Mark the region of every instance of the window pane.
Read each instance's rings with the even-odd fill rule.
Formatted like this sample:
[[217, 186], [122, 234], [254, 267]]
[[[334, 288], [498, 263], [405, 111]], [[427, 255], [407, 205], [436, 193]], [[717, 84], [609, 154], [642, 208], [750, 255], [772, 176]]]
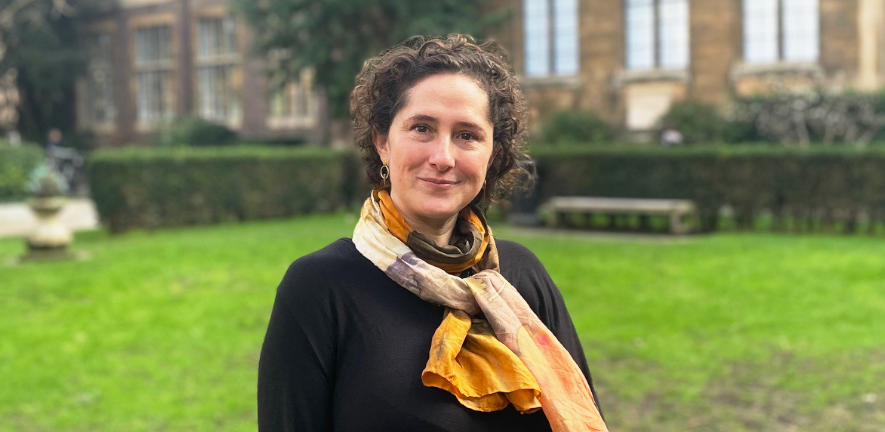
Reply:
[[201, 18], [198, 22], [198, 58], [206, 58], [221, 55], [235, 53], [236, 38], [235, 29], [235, 23], [233, 18]]
[[554, 5], [555, 55], [555, 69], [557, 75], [574, 75], [579, 70], [578, 33], [578, 4], [577, 0], [555, 0]]
[[545, 76], [551, 74], [549, 62], [550, 57], [549, 46], [549, 15], [547, 0], [524, 0], [524, 21], [525, 57], [525, 67], [527, 76]]
[[312, 70], [306, 69], [302, 71], [299, 79], [288, 78], [281, 83], [272, 85], [270, 96], [270, 117], [279, 120], [290, 121], [289, 126], [306, 123], [310, 123], [316, 120], [317, 112], [317, 103], [313, 85], [314, 74]]
[[784, 49], [783, 58], [788, 61], [814, 61], [818, 59], [819, 45], [819, 19], [818, 0], [784, 0], [782, 22], [783, 27]]
[[223, 22], [223, 29], [224, 39], [223, 44], [225, 53], [236, 53], [236, 22], [235, 18], [231, 17], [226, 17]]
[[135, 32], [136, 59], [136, 105], [138, 110], [137, 117], [140, 123], [151, 123], [168, 118], [172, 115], [171, 92], [171, 67], [170, 26], [164, 25], [140, 28]]
[[84, 101], [86, 112], [82, 113], [86, 122], [91, 124], [104, 123], [112, 123], [116, 117], [116, 113], [113, 98], [113, 47], [110, 33], [88, 35], [84, 37], [84, 49], [87, 54], [87, 73], [84, 79]]
[[224, 122], [237, 119], [240, 115], [239, 103], [233, 83], [234, 66], [230, 65], [214, 65], [198, 67], [198, 89], [199, 113], [202, 118], [213, 121]]
[[149, 71], [137, 73], [136, 78], [137, 87], [136, 91], [137, 95], [138, 121], [144, 123], [151, 123], [171, 117], [171, 104], [166, 100], [169, 90], [170, 73], [167, 71]]
[[156, 26], [154, 27], [147, 27], [136, 30], [135, 38], [136, 52], [136, 63], [143, 64], [171, 59], [169, 43], [169, 26]]
[[651, 69], [655, 67], [654, 7], [653, 0], [627, 0], [626, 13], [626, 41], [627, 51], [626, 56], [628, 69]]
[[670, 69], [681, 69], [687, 67], [689, 62], [689, 35], [688, 4], [687, 0], [659, 0], [659, 43], [661, 68]]
[[747, 63], [772, 63], [778, 61], [778, 37], [777, 0], [744, 0], [743, 6], [744, 24], [744, 58]]
[[240, 117], [239, 101], [233, 83], [235, 70], [239, 62], [229, 54], [236, 54], [236, 43], [235, 20], [230, 17], [199, 18], [197, 30], [197, 75], [198, 113], [205, 119], [218, 122], [235, 121]]

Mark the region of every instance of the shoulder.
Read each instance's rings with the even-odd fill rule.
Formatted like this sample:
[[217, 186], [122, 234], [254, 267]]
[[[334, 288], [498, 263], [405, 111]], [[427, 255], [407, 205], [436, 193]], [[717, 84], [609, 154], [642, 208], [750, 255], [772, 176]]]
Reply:
[[351, 239], [347, 238], [341, 238], [319, 250], [301, 257], [293, 261], [289, 267], [289, 271], [297, 271], [307, 275], [318, 274], [323, 274], [330, 270], [339, 269], [343, 266], [351, 264], [363, 257], [356, 249]]
[[287, 269], [278, 289], [278, 295], [287, 298], [296, 297], [303, 299], [331, 296], [329, 291], [331, 287], [339, 285], [340, 279], [348, 275], [352, 275], [353, 271], [370, 264], [356, 249], [351, 239], [347, 238], [341, 238], [321, 249], [303, 256], [293, 261]]
[[539, 273], [546, 275], [546, 269], [536, 255], [530, 250], [524, 246], [513, 241], [496, 239], [496, 245], [498, 250], [500, 265], [502, 270], [502, 274], [510, 274], [515, 276], [530, 273]]

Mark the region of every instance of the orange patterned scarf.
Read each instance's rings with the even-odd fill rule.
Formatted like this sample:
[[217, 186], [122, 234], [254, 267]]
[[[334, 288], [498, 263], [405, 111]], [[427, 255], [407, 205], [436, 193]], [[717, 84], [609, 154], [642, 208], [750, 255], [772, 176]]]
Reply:
[[[459, 214], [458, 226], [462, 228], [462, 239], [460, 247], [448, 247], [442, 248], [412, 229], [395, 207], [389, 194], [386, 190], [378, 190], [373, 192], [373, 196], [378, 200], [380, 210], [390, 232], [414, 251], [418, 255], [427, 262], [449, 273], [460, 273], [477, 265], [484, 256], [489, 244], [490, 235], [483, 219], [476, 213], [469, 208], [463, 209]], [[439, 249], [447, 249], [449, 253], [443, 253]]]
[[471, 265], [459, 270], [465, 264], [455, 265], [454, 273], [470, 267], [480, 272], [464, 279], [450, 274], [442, 268], [420, 258], [408, 245], [414, 232], [402, 218], [384, 191], [374, 191], [363, 207], [360, 219], [355, 228], [353, 239], [358, 250], [397, 283], [425, 300], [447, 307], [442, 323], [433, 336], [428, 363], [422, 374], [422, 383], [451, 392], [466, 407], [480, 411], [501, 410], [511, 403], [522, 412], [532, 412], [542, 407], [554, 432], [579, 431], [607, 431], [584, 376], [569, 353], [538, 318], [517, 291], [498, 271], [497, 249], [490, 231], [479, 217], [468, 209], [460, 214], [474, 232], [481, 232], [481, 241], [469, 249], [479, 251], [468, 259]]

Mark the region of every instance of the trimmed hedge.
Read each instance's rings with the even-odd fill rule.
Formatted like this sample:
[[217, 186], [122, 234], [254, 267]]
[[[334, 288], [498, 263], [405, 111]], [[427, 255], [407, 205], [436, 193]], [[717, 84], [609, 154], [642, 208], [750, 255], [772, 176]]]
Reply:
[[31, 172], [45, 159], [43, 150], [37, 144], [23, 144], [18, 147], [11, 147], [6, 143], [0, 142], [0, 201], [10, 201], [24, 198], [27, 194], [26, 190]]
[[[872, 148], [862, 151], [844, 148], [797, 149], [753, 146], [703, 147], [564, 147], [535, 149], [532, 154], [538, 171], [538, 202], [544, 202], [554, 196], [590, 196], [692, 199], [698, 206], [704, 232], [718, 228], [720, 211], [726, 205], [733, 209], [738, 227], [751, 229], [757, 216], [765, 212], [773, 217], [774, 227], [798, 230], [831, 229], [838, 223], [846, 231], [854, 231], [862, 215], [878, 224], [885, 221], [885, 148]], [[324, 149], [239, 146], [220, 148], [136, 148], [96, 151], [87, 162], [90, 186], [99, 214], [113, 233], [131, 229], [211, 223], [281, 217], [335, 209], [340, 206], [359, 204], [368, 193], [363, 166], [355, 154]]]
[[738, 227], [752, 229], [755, 218], [765, 211], [772, 212], [775, 228], [789, 227], [796, 230], [832, 229], [835, 222], [841, 222], [846, 231], [854, 231], [861, 213], [877, 223], [885, 220], [885, 152], [881, 149], [858, 150], [833, 148], [802, 150], [766, 147], [732, 146], [726, 147], [654, 148], [591, 148], [543, 149], [533, 152], [538, 172], [538, 192], [541, 203], [555, 196], [587, 196], [691, 199], [698, 205], [703, 231], [712, 231], [718, 227], [720, 210], [725, 204], [733, 208]]
[[261, 219], [332, 210], [353, 200], [347, 192], [357, 190], [351, 183], [357, 175], [349, 170], [352, 154], [316, 148], [282, 148], [247, 146], [228, 147], [134, 148], [97, 151], [92, 154], [87, 165], [91, 190], [99, 215], [113, 233], [135, 228], [147, 228]]

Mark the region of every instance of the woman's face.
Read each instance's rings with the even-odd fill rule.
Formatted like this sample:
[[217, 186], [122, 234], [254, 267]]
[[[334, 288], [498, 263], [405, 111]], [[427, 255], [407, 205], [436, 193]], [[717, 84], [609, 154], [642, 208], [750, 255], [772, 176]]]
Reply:
[[471, 78], [454, 74], [440, 74], [427, 77], [408, 90], [406, 105], [395, 115], [387, 136], [376, 135], [375, 144], [382, 161], [390, 168], [391, 199], [406, 219], [426, 223], [443, 223], [454, 217], [477, 196], [483, 185], [493, 151], [493, 127], [488, 118], [488, 94]]

